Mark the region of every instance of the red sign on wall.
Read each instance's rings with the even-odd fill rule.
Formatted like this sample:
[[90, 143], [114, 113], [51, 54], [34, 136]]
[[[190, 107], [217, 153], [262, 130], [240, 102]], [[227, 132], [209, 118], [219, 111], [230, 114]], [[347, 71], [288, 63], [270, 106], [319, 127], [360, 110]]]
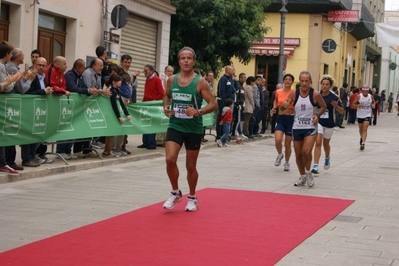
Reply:
[[358, 23], [359, 19], [359, 11], [357, 10], [330, 10], [332, 11], [328, 11], [327, 17], [327, 21], [330, 22], [345, 22]]

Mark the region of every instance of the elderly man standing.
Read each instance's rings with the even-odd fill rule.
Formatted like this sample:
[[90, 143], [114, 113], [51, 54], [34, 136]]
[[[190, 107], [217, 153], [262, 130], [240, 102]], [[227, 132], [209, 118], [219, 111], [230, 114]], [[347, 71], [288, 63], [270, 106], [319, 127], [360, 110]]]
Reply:
[[[22, 166], [29, 166], [33, 167], [38, 166], [43, 163], [51, 163], [54, 161], [51, 159], [46, 157], [45, 154], [47, 150], [47, 146], [39, 143], [35, 143], [33, 144], [21, 145]], [[31, 84], [29, 88], [24, 94], [45, 95], [52, 94], [53, 89], [45, 84], [44, 78], [44, 71], [47, 65], [46, 58], [40, 57], [36, 59], [32, 68], [32, 72], [36, 73], [34, 79], [30, 82]], [[36, 157], [36, 153], [40, 153], [38, 157]]]
[[103, 62], [102, 60], [98, 58], [93, 58], [89, 66], [82, 74], [83, 81], [88, 88], [95, 88], [98, 90], [102, 89], [101, 80], [101, 72], [103, 68]]
[[[53, 93], [60, 94], [64, 94], [69, 97], [71, 93], [67, 90], [64, 72], [66, 71], [67, 67], [66, 59], [61, 56], [56, 56], [53, 60], [52, 64], [48, 65], [45, 71], [45, 81], [48, 86], [52, 87]], [[58, 144], [56, 150], [57, 153], [61, 155], [64, 159], [69, 160], [72, 156], [65, 153], [66, 145], [70, 145], [69, 148], [69, 154], [72, 145], [68, 144]]]
[[[155, 73], [155, 68], [151, 65], [145, 65], [143, 71], [146, 78], [144, 89], [144, 93], [143, 102], [148, 101], [160, 100], [163, 99], [164, 91], [161, 80]], [[143, 134], [142, 141], [142, 145], [136, 147], [141, 148], [156, 149], [156, 133], [150, 134]]]
[[[73, 68], [65, 73], [65, 78], [68, 91], [90, 96], [96, 94], [99, 90], [94, 87], [88, 87], [85, 83], [82, 75], [86, 69], [85, 65], [85, 61], [81, 59], [76, 59], [73, 65]], [[93, 153], [90, 147], [90, 141], [86, 141], [82, 142], [79, 141], [74, 144], [73, 155], [72, 154], [69, 156], [73, 159], [79, 156], [84, 158], [85, 157], [97, 157], [96, 153]], [[64, 144], [65, 146], [64, 150], [60, 149], [57, 153], [65, 153], [69, 155], [71, 151], [71, 146], [72, 146], [69, 142], [68, 144]], [[59, 144], [56, 149], [58, 149]]]
[[[20, 72], [8, 73], [5, 66], [10, 60], [14, 47], [9, 43], [3, 40], [0, 44], [0, 93], [8, 93], [13, 90], [15, 82], [17, 82], [22, 79], [24, 73]], [[0, 146], [0, 172], [5, 172], [11, 174], [19, 174], [19, 172], [14, 169], [7, 164], [5, 156], [5, 148]]]
[[[37, 73], [35, 78], [32, 82], [30, 87], [26, 94], [34, 94], [38, 95], [53, 94], [53, 89], [46, 83], [45, 78], [45, 70], [47, 66], [47, 60], [42, 57], [38, 57], [34, 59], [34, 62], [32, 58], [33, 65], [31, 69], [36, 69]], [[40, 159], [45, 160], [44, 163], [52, 163], [53, 159], [47, 157], [46, 155], [47, 149], [47, 145], [39, 144], [36, 150], [37, 157]], [[31, 55], [31, 59], [35, 53], [35, 52], [39, 50], [34, 50]]]
[[[103, 62], [104, 61], [99, 58], [94, 58], [90, 63], [89, 68], [88, 68], [84, 71], [82, 75], [85, 85], [89, 88], [96, 88], [97, 90], [97, 94], [102, 94], [107, 97], [110, 97], [111, 93], [109, 89], [103, 89], [102, 82], [102, 75], [101, 75], [103, 68]], [[102, 149], [106, 146], [104, 145], [105, 139], [105, 137], [99, 137], [98, 139], [92, 140], [92, 145], [93, 147]]]
[[67, 91], [65, 78], [64, 73], [66, 71], [67, 67], [66, 59], [64, 57], [60, 56], [56, 56], [53, 61], [52, 64], [48, 65], [45, 71], [46, 83], [49, 86], [53, 88], [54, 92], [55, 93], [60, 94], [64, 94], [69, 97], [71, 92]]
[[219, 125], [221, 118], [222, 112], [226, 98], [230, 98], [234, 100], [236, 89], [234, 86], [234, 83], [232, 78], [234, 73], [234, 68], [231, 66], [226, 66], [225, 69], [225, 73], [219, 80], [217, 93], [218, 99], [217, 104], [218, 102], [218, 113], [216, 123], [217, 138], [218, 140], [221, 136], [221, 126]]
[[[15, 47], [13, 51], [12, 50], [10, 61], [6, 64], [6, 68], [8, 73], [19, 73], [20, 70], [19, 65], [24, 64], [24, 55], [21, 49]], [[15, 93], [24, 94], [29, 88], [32, 81], [36, 75], [36, 69], [28, 72], [27, 78], [24, 78], [14, 84], [14, 89], [9, 93]], [[6, 160], [8, 165], [16, 170], [22, 170], [25, 169], [21, 166], [17, 165], [15, 161], [16, 157], [16, 149], [14, 144], [13, 146], [9, 146], [5, 147], [5, 152]], [[38, 162], [31, 161], [28, 162], [24, 161], [21, 163], [26, 166], [38, 166], [41, 164]], [[22, 145], [21, 149], [22, 156], [23, 158], [27, 151], [25, 147], [30, 145]]]

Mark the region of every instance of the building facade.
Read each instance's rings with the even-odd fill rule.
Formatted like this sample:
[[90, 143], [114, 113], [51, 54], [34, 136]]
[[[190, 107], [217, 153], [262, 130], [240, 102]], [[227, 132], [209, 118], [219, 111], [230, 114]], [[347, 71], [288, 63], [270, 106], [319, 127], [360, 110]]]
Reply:
[[[133, 57], [131, 71], [143, 70], [144, 64], [151, 64], [158, 70], [162, 69], [168, 64], [170, 27], [170, 19], [177, 9], [170, 4], [170, 0], [102, 0], [92, 1], [70, 0], [66, 1], [60, 0], [13, 0], [9, 1], [1, 0], [0, 35], [0, 40], [7, 40], [15, 47], [21, 48], [25, 55], [25, 63], [30, 64], [30, 54], [33, 49], [39, 49], [49, 64], [55, 56], [60, 55], [66, 57], [69, 69], [78, 57], [88, 62], [91, 58], [96, 57], [95, 48], [100, 45], [105, 46], [113, 59], [117, 62], [122, 54], [129, 54]], [[113, 26], [112, 12], [117, 5], [122, 5], [126, 8], [128, 20], [123, 28]], [[142, 100], [144, 76], [139, 76], [138, 100]], [[112, 33], [115, 38], [104, 40], [109, 35], [104, 32]]]
[[[376, 44], [374, 35], [374, 22], [383, 20], [384, 1], [378, 0], [339, 0], [335, 1], [321, 0], [302, 1], [298, 0], [289, 0], [286, 6], [288, 13], [286, 13], [284, 50], [284, 73], [291, 73], [297, 79], [301, 70], [308, 70], [312, 75], [313, 87], [318, 89], [321, 76], [327, 73], [335, 78], [337, 86], [341, 86], [345, 82], [352, 86], [360, 86], [366, 83], [370, 85], [379, 84], [380, 74], [381, 51]], [[269, 91], [273, 91], [278, 80], [279, 48], [281, 14], [279, 12], [282, 6], [281, 1], [274, 1], [266, 10], [267, 17], [265, 24], [271, 28], [262, 43], [254, 43], [250, 52], [254, 55], [248, 65], [239, 64], [238, 60], [232, 60], [237, 73], [243, 72], [249, 75], [262, 75], [267, 81]], [[334, 21], [329, 15], [329, 11], [334, 11], [339, 14], [349, 13], [350, 15], [343, 15]], [[352, 21], [355, 13], [357, 17], [356, 22]]]
[[[381, 73], [380, 89], [386, 91], [386, 95], [389, 95], [392, 91], [394, 96], [394, 100], [396, 100], [396, 96], [399, 92], [399, 43], [398, 46], [392, 47], [382, 47]], [[399, 21], [399, 11], [385, 11], [384, 21], [386, 22]]]

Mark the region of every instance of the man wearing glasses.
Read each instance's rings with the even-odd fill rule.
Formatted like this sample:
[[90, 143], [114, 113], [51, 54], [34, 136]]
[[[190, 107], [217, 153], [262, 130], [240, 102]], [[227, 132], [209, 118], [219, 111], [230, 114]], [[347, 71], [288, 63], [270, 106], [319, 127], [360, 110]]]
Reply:
[[[29, 89], [24, 94], [43, 95], [53, 94], [53, 89], [45, 84], [45, 77], [44, 72], [47, 66], [47, 62], [45, 58], [40, 57], [35, 60], [32, 70], [28, 71], [28, 78], [30, 84]], [[50, 163], [54, 161], [44, 155], [47, 150], [47, 146], [38, 143], [31, 144], [21, 145], [21, 149], [22, 165], [30, 167], [36, 167], [43, 163]], [[42, 156], [36, 157], [36, 153], [43, 153]], [[36, 73], [35, 74], [32, 80], [29, 79], [32, 75], [32, 73]]]
[[29, 89], [26, 93], [27, 94], [31, 94], [42, 95], [51, 94], [54, 90], [46, 84], [45, 81], [45, 74], [44, 72], [47, 66], [47, 62], [45, 58], [41, 57], [40, 57], [35, 60], [35, 63], [32, 71], [36, 71], [36, 75], [31, 83], [31, 85]]
[[[144, 93], [143, 102], [148, 101], [161, 100], [163, 99], [164, 91], [161, 80], [154, 72], [156, 71], [152, 65], [145, 65], [143, 71], [146, 78], [144, 89]], [[143, 134], [142, 140], [143, 144], [137, 147], [139, 148], [156, 149], [156, 134], [155, 133], [151, 134]]]

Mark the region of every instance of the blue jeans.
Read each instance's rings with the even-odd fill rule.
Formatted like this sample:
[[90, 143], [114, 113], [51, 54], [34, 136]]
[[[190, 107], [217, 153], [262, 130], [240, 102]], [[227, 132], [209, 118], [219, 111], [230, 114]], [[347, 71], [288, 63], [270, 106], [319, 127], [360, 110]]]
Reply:
[[56, 154], [57, 153], [61, 154], [59, 153], [71, 154], [73, 143], [64, 143], [60, 144], [57, 144], [56, 150]]
[[137, 91], [138, 90], [134, 89], [133, 88], [131, 97], [132, 103], [136, 103], [137, 101]]
[[340, 112], [335, 111], [335, 122], [336, 126], [341, 127], [343, 122], [343, 114], [338, 113]]
[[143, 144], [147, 147], [156, 147], [156, 134], [154, 133], [152, 134], [143, 134], [142, 136], [142, 140]]
[[39, 145], [40, 144], [28, 144], [24, 145], [21, 145], [21, 153], [22, 163], [27, 163], [31, 161], [35, 158], [36, 150]]
[[225, 123], [224, 123], [222, 127], [223, 129], [223, 134], [220, 139], [223, 144], [225, 144], [226, 143], [231, 130], [231, 123], [227, 122]]
[[235, 136], [236, 133], [241, 134], [242, 134], [241, 125], [240, 127], [241, 117], [241, 109], [242, 109], [240, 105], [237, 105], [234, 109], [233, 118], [232, 133], [231, 131], [232, 136]]

